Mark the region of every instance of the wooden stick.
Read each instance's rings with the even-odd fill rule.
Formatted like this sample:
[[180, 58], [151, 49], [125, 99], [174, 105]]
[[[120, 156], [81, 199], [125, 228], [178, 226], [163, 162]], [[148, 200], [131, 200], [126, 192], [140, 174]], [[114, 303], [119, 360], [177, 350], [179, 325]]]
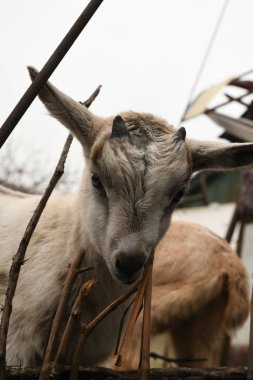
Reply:
[[102, 85], [99, 85], [91, 95], [86, 101], [80, 103], [83, 105], [87, 108], [91, 107], [90, 106], [94, 101], [99, 94], [102, 87]]
[[[65, 312], [71, 290], [83, 260], [84, 255], [84, 251], [82, 250], [76, 253], [68, 272], [63, 289], [62, 293], [52, 325], [48, 342], [41, 369], [40, 380], [45, 380], [49, 374], [50, 370], [50, 362], [52, 361], [56, 343], [57, 333], [62, 322], [63, 316]], [[95, 99], [100, 92], [101, 86], [99, 86], [94, 92], [86, 101], [84, 104], [88, 108]]]
[[152, 252], [150, 261], [148, 262], [148, 266], [147, 270], [148, 274], [146, 288], [145, 286], [144, 301], [143, 319], [142, 328], [142, 337], [139, 368], [140, 369], [139, 378], [141, 380], [146, 380], [150, 379], [150, 343], [151, 321], [151, 309], [152, 287], [152, 274], [153, 266], [154, 252]]
[[64, 166], [71, 143], [72, 143], [73, 138], [70, 134], [66, 141], [60, 158], [56, 168], [48, 186], [45, 191], [28, 224], [16, 254], [13, 258], [12, 264], [9, 273], [9, 278], [6, 295], [0, 327], [0, 379], [5, 380], [6, 351], [7, 335], [8, 334], [9, 322], [12, 310], [12, 304], [20, 272], [21, 266], [24, 262], [25, 255], [28, 245], [42, 213], [53, 190], [64, 172]]
[[84, 255], [84, 251], [80, 250], [75, 257], [68, 272], [64, 285], [60, 300], [57, 309], [56, 313], [53, 320], [49, 338], [41, 369], [40, 380], [44, 380], [48, 378], [51, 370], [51, 364], [50, 364], [53, 360], [53, 355], [55, 350], [57, 335], [59, 331], [60, 326], [62, 322], [63, 316], [66, 310], [67, 304], [71, 291], [71, 289], [75, 281], [77, 274], [79, 268], [83, 260]]
[[[76, 380], [77, 378], [78, 369], [85, 344], [88, 337], [95, 327], [106, 317], [120, 305], [124, 302], [132, 295], [137, 291], [139, 285], [136, 285], [133, 287], [124, 294], [114, 301], [108, 306], [96, 317], [92, 321], [87, 324], [82, 324], [82, 332], [76, 349], [72, 365], [71, 370], [70, 380]], [[106, 344], [106, 342], [102, 342], [102, 344]]]
[[58, 350], [56, 357], [50, 376], [51, 377], [57, 376], [60, 372], [64, 366], [67, 355], [73, 336], [74, 332], [79, 325], [86, 298], [90, 293], [93, 287], [96, 283], [96, 280], [93, 279], [88, 281], [81, 287], [77, 298], [72, 310]]
[[124, 311], [121, 318], [118, 334], [116, 345], [114, 352], [114, 356], [116, 356], [119, 350], [120, 341], [121, 339], [122, 333], [124, 326], [125, 320], [127, 315], [135, 300], [133, 299], [129, 304], [125, 310]]
[[129, 344], [132, 336], [135, 325], [142, 307], [143, 299], [149, 273], [149, 269], [148, 262], [145, 268], [142, 279], [138, 288], [138, 291], [136, 295], [135, 301], [134, 301], [132, 310], [124, 336], [118, 353], [117, 354], [116, 360], [114, 365], [117, 367], [120, 367], [125, 365], [129, 348]]

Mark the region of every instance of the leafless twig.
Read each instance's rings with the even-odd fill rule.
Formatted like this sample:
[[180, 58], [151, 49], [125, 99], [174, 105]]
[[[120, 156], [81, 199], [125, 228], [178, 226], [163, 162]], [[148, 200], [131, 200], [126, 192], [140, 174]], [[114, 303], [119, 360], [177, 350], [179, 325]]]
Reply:
[[151, 320], [151, 308], [152, 286], [152, 274], [153, 266], [154, 252], [152, 252], [151, 257], [147, 265], [148, 265], [147, 272], [148, 272], [147, 279], [144, 296], [144, 307], [143, 314], [142, 333], [142, 337], [139, 368], [140, 369], [139, 378], [141, 380], [146, 380], [150, 378], [150, 342]]
[[[133, 294], [137, 291], [139, 285], [136, 285], [133, 287], [124, 294], [118, 298], [114, 301], [107, 307], [96, 317], [90, 322], [82, 325], [82, 330], [81, 334], [75, 353], [72, 365], [71, 370], [70, 380], [77, 380], [77, 375], [78, 369], [85, 343], [88, 337], [94, 328], [106, 317]], [[106, 344], [106, 342], [103, 343]]]
[[114, 356], [116, 356], [119, 350], [119, 347], [122, 333], [125, 321], [125, 319], [127, 315], [135, 300], [133, 299], [129, 304], [125, 310], [124, 310], [120, 323], [118, 335], [115, 349], [114, 354]]
[[129, 348], [130, 339], [131, 339], [136, 322], [138, 318], [142, 306], [144, 294], [149, 274], [148, 265], [146, 265], [141, 282], [140, 283], [133, 306], [132, 310], [125, 333], [123, 337], [119, 351], [117, 355], [116, 361], [114, 365], [117, 367], [120, 367], [125, 365]]
[[80, 101], [79, 103], [83, 105], [88, 108], [89, 108], [92, 103], [98, 95], [102, 87], [102, 85], [99, 85], [92, 95], [87, 100], [83, 102]]
[[96, 283], [96, 280], [89, 280], [82, 286], [79, 292], [78, 296], [74, 305], [71, 312], [68, 322], [61, 341], [51, 373], [51, 376], [55, 376], [59, 374], [63, 367], [65, 363], [65, 359], [66, 359], [69, 347], [70, 346], [74, 331], [77, 327], [80, 322], [81, 315], [84, 307], [86, 297], [89, 295], [93, 287]]

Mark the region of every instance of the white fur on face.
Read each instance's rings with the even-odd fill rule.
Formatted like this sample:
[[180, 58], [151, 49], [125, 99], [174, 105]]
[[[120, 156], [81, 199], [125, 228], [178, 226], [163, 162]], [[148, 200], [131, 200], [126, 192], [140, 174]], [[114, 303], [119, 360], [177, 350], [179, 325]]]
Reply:
[[[103, 208], [104, 218], [98, 217], [102, 232], [101, 236], [102, 251], [108, 267], [112, 274], [124, 281], [131, 281], [130, 274], [128, 279], [124, 279], [116, 267], [117, 254], [125, 252], [132, 258], [141, 249], [147, 260], [152, 250], [163, 235], [169, 224], [171, 215], [177, 203], [173, 201], [179, 192], [183, 193], [188, 183], [190, 173], [187, 147], [184, 140], [180, 139], [173, 133], [150, 137], [140, 133], [140, 135], [131, 133], [130, 137], [118, 138], [104, 138], [104, 144], [100, 145], [98, 154], [95, 145], [93, 150], [95, 154], [94, 165], [91, 169], [100, 178], [104, 191], [104, 196], [95, 189], [91, 189], [98, 201], [97, 207]], [[97, 218], [101, 211], [95, 210], [93, 218]], [[133, 273], [132, 278], [136, 280], [136, 275], [140, 275], [140, 273]]]

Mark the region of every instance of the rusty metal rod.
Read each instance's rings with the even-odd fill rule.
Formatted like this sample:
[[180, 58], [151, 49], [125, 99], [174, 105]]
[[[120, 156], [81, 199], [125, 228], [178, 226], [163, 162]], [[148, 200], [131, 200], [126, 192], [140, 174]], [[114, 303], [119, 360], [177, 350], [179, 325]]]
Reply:
[[41, 89], [43, 85], [49, 78], [75, 41], [103, 1], [104, 0], [91, 0], [87, 6], [74, 24], [61, 42], [46, 63], [40, 72], [24, 94], [13, 110], [7, 118], [0, 129], [0, 148], [1, 148], [13, 130]]

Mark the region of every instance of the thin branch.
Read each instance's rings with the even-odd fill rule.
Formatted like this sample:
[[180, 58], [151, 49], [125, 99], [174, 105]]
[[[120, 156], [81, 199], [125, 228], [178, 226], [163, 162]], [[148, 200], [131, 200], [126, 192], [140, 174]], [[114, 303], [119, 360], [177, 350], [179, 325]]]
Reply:
[[135, 300], [133, 299], [129, 304], [125, 310], [124, 311], [121, 318], [118, 334], [116, 345], [114, 353], [114, 356], [116, 356], [119, 350], [119, 347], [121, 338], [124, 325], [126, 317]]
[[60, 300], [58, 305], [57, 310], [52, 323], [50, 334], [46, 350], [43, 360], [40, 376], [40, 380], [44, 380], [48, 378], [51, 370], [51, 364], [50, 364], [53, 360], [53, 356], [55, 349], [57, 337], [61, 323], [62, 323], [64, 313], [65, 313], [71, 290], [76, 278], [78, 270], [83, 260], [85, 252], [81, 249], [74, 258], [67, 275], [64, 285]]
[[[72, 365], [71, 370], [70, 380], [76, 380], [77, 378], [78, 368], [80, 363], [83, 350], [87, 339], [90, 334], [99, 323], [112, 312], [121, 304], [124, 302], [132, 295], [137, 291], [139, 285], [136, 285], [133, 287], [124, 294], [118, 298], [114, 301], [108, 306], [96, 317], [90, 322], [82, 325], [82, 332], [76, 349]], [[107, 344], [104, 341], [103, 344]]]
[[20, 272], [21, 266], [24, 262], [25, 255], [28, 245], [42, 213], [52, 192], [64, 171], [64, 166], [71, 143], [73, 139], [72, 135], [69, 135], [66, 141], [60, 158], [54, 173], [44, 193], [29, 222], [16, 254], [13, 259], [9, 274], [9, 278], [3, 312], [1, 321], [0, 332], [0, 379], [5, 380], [6, 351], [7, 335], [8, 334], [9, 322], [12, 310], [12, 304]]
[[63, 316], [66, 311], [67, 304], [71, 290], [76, 278], [78, 270], [83, 260], [84, 255], [84, 251], [80, 249], [75, 257], [69, 269], [64, 285], [59, 303], [53, 320], [49, 338], [41, 369], [40, 380], [45, 380], [48, 376], [51, 369], [50, 367], [52, 362], [55, 349], [56, 341], [58, 332], [63, 319]]
[[84, 306], [86, 297], [89, 295], [93, 287], [96, 283], [96, 280], [93, 279], [86, 282], [80, 289], [78, 296], [74, 305], [71, 312], [68, 322], [61, 341], [55, 360], [52, 371], [51, 372], [51, 376], [57, 376], [61, 371], [64, 365], [73, 336], [73, 334], [80, 322], [80, 320]]
[[89, 108], [93, 101], [95, 100], [99, 93], [102, 87], [102, 85], [99, 85], [95, 91], [93, 93], [86, 101], [82, 102], [80, 101], [79, 103], [83, 105], [87, 108]]
[[116, 358], [115, 366], [118, 367], [124, 366], [126, 363], [129, 346], [130, 341], [133, 334], [133, 331], [137, 320], [142, 306], [144, 294], [148, 278], [149, 273], [148, 266], [148, 262], [144, 270], [143, 276], [140, 283], [133, 306], [132, 310], [124, 336], [122, 340], [120, 348]]
[[151, 321], [151, 309], [152, 287], [152, 274], [153, 266], [154, 252], [152, 252], [151, 257], [148, 263], [148, 269], [147, 267], [148, 274], [147, 283], [145, 288], [144, 299], [143, 321], [142, 326], [142, 337], [139, 368], [140, 369], [139, 378], [141, 380], [146, 380], [150, 378], [150, 343]]
[[[58, 331], [63, 319], [63, 316], [65, 312], [71, 290], [77, 275], [84, 256], [84, 251], [80, 250], [76, 255], [73, 260], [70, 267], [66, 278], [61, 296], [52, 325], [48, 342], [41, 369], [40, 380], [45, 380], [49, 374], [50, 370], [50, 364], [55, 348], [57, 336]], [[94, 92], [87, 100], [84, 104], [88, 108], [95, 99], [99, 93], [101, 86], [99, 86]]]

